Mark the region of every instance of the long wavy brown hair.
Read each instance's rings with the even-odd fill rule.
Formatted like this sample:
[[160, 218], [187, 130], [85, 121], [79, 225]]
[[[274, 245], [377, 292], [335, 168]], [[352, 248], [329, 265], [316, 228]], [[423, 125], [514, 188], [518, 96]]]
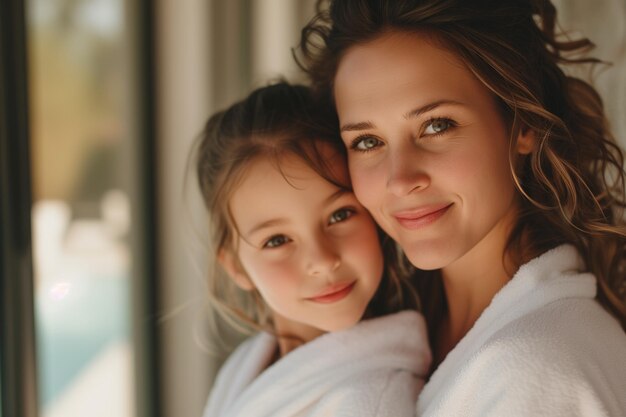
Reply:
[[[226, 109], [216, 113], [209, 118], [193, 152], [197, 179], [210, 218], [210, 257], [214, 261], [220, 250], [230, 251], [236, 258], [238, 230], [229, 210], [229, 201], [252, 163], [260, 158], [267, 158], [279, 168], [283, 157], [290, 155], [298, 157], [323, 178], [342, 189], [351, 191], [351, 186], [340, 181], [334, 175], [319, 149], [320, 143], [328, 143], [345, 156], [345, 150], [338, 137], [336, 114], [329, 106], [323, 106], [315, 100], [309, 88], [301, 85], [291, 85], [283, 81], [252, 91], [249, 96]], [[239, 331], [260, 330], [273, 331], [272, 318], [267, 306], [256, 290], [250, 292], [242, 291], [227, 277], [216, 262], [211, 262], [216, 267], [209, 277], [209, 300], [212, 308]], [[408, 309], [418, 309], [418, 299], [415, 288], [410, 286], [404, 259], [398, 253], [394, 242], [379, 229], [379, 235], [384, 258], [384, 270], [380, 286], [368, 306], [364, 317], [373, 317]]]
[[[337, 0], [318, 3], [318, 15], [303, 29], [299, 48], [293, 51], [297, 62], [310, 78], [314, 90], [332, 106], [333, 82], [338, 65], [344, 53], [353, 46], [370, 41], [386, 32], [395, 31], [424, 33], [460, 58], [468, 68], [497, 98], [510, 130], [510, 167], [521, 199], [521, 212], [504, 252], [519, 265], [560, 244], [569, 243], [575, 245], [585, 261], [588, 269], [598, 278], [598, 301], [626, 327], [625, 298], [626, 228], [624, 223], [625, 193], [624, 156], [608, 127], [601, 97], [589, 83], [564, 72], [568, 67], [599, 65], [601, 61], [585, 55], [594, 46], [587, 38], [571, 39], [557, 32], [555, 7], [547, 0], [486, 0], [478, 1], [456, 0]], [[433, 338], [447, 307], [439, 271], [416, 271], [415, 276], [427, 321]], [[515, 154], [517, 133], [526, 128], [533, 129], [538, 144], [529, 158], [518, 160]]]

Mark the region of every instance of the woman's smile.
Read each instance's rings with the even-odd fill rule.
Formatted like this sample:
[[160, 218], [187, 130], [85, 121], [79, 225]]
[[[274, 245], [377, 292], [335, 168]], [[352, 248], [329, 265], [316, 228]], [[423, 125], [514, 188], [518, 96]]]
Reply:
[[404, 210], [393, 213], [393, 216], [401, 226], [407, 229], [416, 230], [430, 225], [434, 223], [446, 214], [453, 204], [454, 203], [445, 203], [419, 207], [414, 209]]

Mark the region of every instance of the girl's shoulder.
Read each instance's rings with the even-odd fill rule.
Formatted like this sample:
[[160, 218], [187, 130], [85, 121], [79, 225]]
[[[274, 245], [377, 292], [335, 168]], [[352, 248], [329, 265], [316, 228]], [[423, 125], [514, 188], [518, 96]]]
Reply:
[[218, 416], [231, 406], [241, 394], [258, 376], [265, 368], [275, 352], [277, 342], [273, 336], [263, 332], [252, 336], [243, 341], [230, 355], [221, 367], [215, 380], [205, 408], [204, 416]]
[[414, 310], [404, 310], [399, 312], [365, 320], [348, 329], [326, 334], [312, 342], [310, 349], [326, 349], [337, 352], [341, 351], [347, 356], [356, 357], [360, 354], [373, 360], [372, 356], [377, 356], [377, 360], [386, 360], [397, 361], [401, 358], [405, 358], [411, 363], [419, 368], [428, 367], [431, 360], [431, 353], [428, 339], [427, 326], [422, 314]]
[[220, 374], [230, 374], [234, 372], [240, 373], [242, 372], [259, 374], [266, 366], [268, 362], [273, 358], [277, 348], [277, 342], [275, 337], [265, 332], [260, 332], [249, 337], [240, 343], [237, 347], [228, 357], [220, 369]]
[[424, 317], [421, 313], [415, 310], [403, 310], [398, 312], [368, 319], [363, 320], [348, 330], [355, 332], [365, 332], [376, 329], [384, 329], [391, 325], [397, 326], [413, 332], [420, 332], [424, 330], [426, 325]]

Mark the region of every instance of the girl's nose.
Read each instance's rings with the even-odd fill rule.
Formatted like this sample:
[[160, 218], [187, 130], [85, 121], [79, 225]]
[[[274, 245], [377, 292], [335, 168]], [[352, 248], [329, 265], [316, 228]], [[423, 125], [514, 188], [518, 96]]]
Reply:
[[306, 269], [307, 274], [311, 276], [322, 276], [330, 273], [338, 269], [341, 263], [341, 258], [333, 246], [331, 242], [326, 239], [319, 239], [315, 242], [312, 242], [308, 249]]

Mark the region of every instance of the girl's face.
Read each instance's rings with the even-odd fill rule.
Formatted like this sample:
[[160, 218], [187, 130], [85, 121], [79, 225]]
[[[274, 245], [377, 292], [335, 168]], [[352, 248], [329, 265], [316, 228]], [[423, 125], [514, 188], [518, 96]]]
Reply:
[[[516, 215], [516, 193], [509, 166], [509, 133], [493, 96], [454, 54], [436, 46], [425, 35], [390, 33], [365, 44], [350, 48], [340, 62], [335, 81], [335, 97], [344, 143], [348, 149], [350, 174], [357, 198], [370, 212], [382, 228], [399, 243], [413, 264], [422, 269], [446, 268], [455, 265], [464, 268], [480, 261], [482, 253], [502, 253], [511, 225]], [[520, 135], [518, 152], [527, 153], [531, 150], [531, 137]]]
[[[383, 270], [383, 259], [374, 221], [351, 192], [347, 192], [326, 181], [296, 156], [285, 156], [280, 163], [280, 171], [269, 161], [262, 159], [253, 162], [244, 180], [234, 193], [229, 206], [239, 233], [237, 253], [239, 264], [224, 265], [242, 289], [257, 289], [273, 312], [278, 329], [307, 341], [326, 331], [336, 331], [353, 325], [359, 321], [379, 285]], [[336, 164], [342, 177], [347, 181], [347, 170], [338, 156]]]

